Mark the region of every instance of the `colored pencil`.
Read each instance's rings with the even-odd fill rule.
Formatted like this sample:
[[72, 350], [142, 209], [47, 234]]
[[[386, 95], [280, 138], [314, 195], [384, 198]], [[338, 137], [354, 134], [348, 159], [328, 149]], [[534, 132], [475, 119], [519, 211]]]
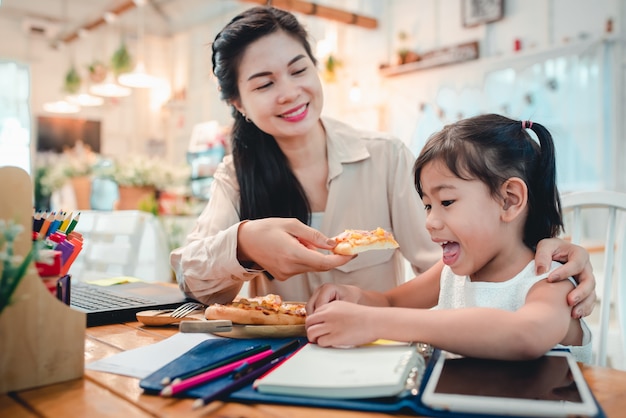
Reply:
[[58, 229], [60, 231], [65, 233], [72, 219], [72, 214], [71, 212], [68, 214], [64, 215], [64, 218], [61, 223]]
[[57, 231], [62, 222], [63, 218], [63, 216], [62, 212], [58, 212], [55, 216], [50, 224], [50, 225], [46, 234], [46, 237], [52, 234]]
[[252, 364], [272, 355], [272, 350], [268, 348], [267, 350], [247, 358], [236, 361], [232, 363], [204, 373], [197, 375], [185, 380], [170, 385], [161, 390], [160, 394], [163, 396], [172, 396], [197, 386], [204, 384], [229, 373], [240, 367], [244, 363]]
[[270, 356], [255, 362], [246, 362], [232, 372], [232, 382], [213, 394], [196, 400], [193, 405], [194, 410], [200, 408], [215, 400], [219, 399], [226, 396], [267, 373], [287, 358], [300, 347], [300, 340], [294, 340], [275, 350]]
[[39, 233], [43, 224], [46, 213], [44, 212], [38, 212], [34, 214], [33, 219], [33, 232]]
[[80, 211], [71, 221], [67, 227], [67, 228], [65, 231], [66, 234], [68, 234], [74, 230], [80, 218]]
[[39, 237], [43, 238], [45, 237], [50, 226], [55, 216], [55, 212], [50, 212], [45, 218], [40, 230], [39, 231]]
[[263, 363], [257, 367], [259, 368], [252, 369], [244, 374], [239, 375], [233, 374], [233, 378], [232, 382], [216, 392], [206, 397], [196, 399], [193, 404], [193, 409], [198, 409], [214, 401], [225, 397], [248, 384], [267, 373], [279, 365], [291, 355], [289, 354], [284, 354], [269, 361], [270, 357], [267, 358], [256, 363]]

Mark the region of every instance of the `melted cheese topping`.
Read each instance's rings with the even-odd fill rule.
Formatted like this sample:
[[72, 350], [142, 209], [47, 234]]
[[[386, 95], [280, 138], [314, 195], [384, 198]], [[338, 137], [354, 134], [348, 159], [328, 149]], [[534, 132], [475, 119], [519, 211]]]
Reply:
[[306, 312], [305, 305], [301, 303], [285, 303], [279, 295], [269, 294], [268, 295], [252, 298], [242, 298], [232, 303], [232, 306], [240, 308], [248, 309], [269, 310], [276, 313], [300, 316], [306, 316]]
[[354, 245], [364, 245], [382, 241], [395, 243], [395, 240], [390, 232], [386, 231], [383, 228], [379, 227], [372, 231], [362, 230], [346, 230], [334, 238], [338, 242], [336, 243], [348, 242]]

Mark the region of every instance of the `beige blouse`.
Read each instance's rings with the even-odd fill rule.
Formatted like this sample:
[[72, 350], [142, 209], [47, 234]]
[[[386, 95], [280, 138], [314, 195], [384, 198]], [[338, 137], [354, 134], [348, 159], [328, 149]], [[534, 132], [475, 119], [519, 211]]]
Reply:
[[392, 232], [401, 249], [366, 252], [344, 265], [330, 271], [299, 274], [285, 281], [269, 280], [264, 274], [244, 268], [237, 259], [237, 232], [239, 224], [239, 188], [231, 155], [226, 156], [215, 172], [210, 199], [184, 245], [171, 253], [170, 262], [176, 274], [179, 285], [186, 294], [207, 304], [229, 302], [238, 294], [244, 282], [249, 281], [249, 295], [279, 294], [286, 300], [307, 301], [315, 289], [323, 283], [338, 283], [355, 285], [366, 289], [384, 291], [404, 282], [403, 256], [410, 262], [415, 273], [422, 273], [441, 257], [441, 249], [431, 241], [425, 227], [425, 214], [422, 203], [414, 187], [412, 168], [414, 157], [409, 149], [399, 140], [381, 133], [360, 131], [340, 122], [324, 117], [322, 121], [326, 131], [329, 171], [327, 185], [329, 191], [327, 204], [319, 230], [330, 238], [346, 229], [373, 229], [379, 226]]

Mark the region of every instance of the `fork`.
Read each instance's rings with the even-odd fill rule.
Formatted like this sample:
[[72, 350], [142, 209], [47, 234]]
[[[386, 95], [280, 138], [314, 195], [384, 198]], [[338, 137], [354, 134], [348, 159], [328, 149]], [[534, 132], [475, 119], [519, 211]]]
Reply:
[[182, 318], [186, 316], [190, 313], [197, 310], [203, 309], [205, 307], [201, 303], [189, 302], [181, 305], [173, 311], [171, 312], [170, 317], [175, 318]]

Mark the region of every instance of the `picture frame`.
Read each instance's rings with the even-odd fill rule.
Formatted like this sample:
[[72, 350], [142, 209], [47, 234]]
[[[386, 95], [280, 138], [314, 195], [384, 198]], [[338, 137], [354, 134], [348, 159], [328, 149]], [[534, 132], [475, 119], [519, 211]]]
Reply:
[[504, 0], [462, 0], [462, 19], [464, 27], [473, 27], [482, 24], [494, 22], [502, 19], [504, 15]]

